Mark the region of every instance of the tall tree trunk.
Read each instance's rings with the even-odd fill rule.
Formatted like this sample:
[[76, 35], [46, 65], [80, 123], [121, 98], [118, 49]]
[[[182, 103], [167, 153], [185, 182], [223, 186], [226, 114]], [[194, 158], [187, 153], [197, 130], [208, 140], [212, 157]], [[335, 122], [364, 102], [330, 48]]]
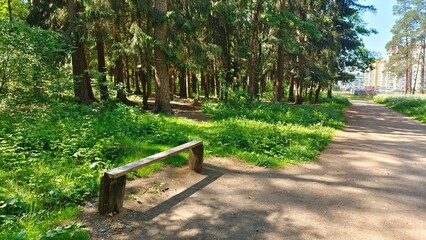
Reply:
[[[124, 62], [123, 55], [121, 52], [117, 52], [117, 55], [114, 62], [115, 62], [115, 81], [117, 90], [116, 97], [117, 99], [125, 104], [130, 105], [134, 105], [136, 104], [128, 100], [125, 91], [124, 66]], [[115, 43], [118, 44], [120, 43], [122, 38], [121, 36], [122, 30], [121, 17], [119, 5], [123, 1], [114, 1], [114, 6], [112, 6], [115, 11], [114, 24], [114, 32], [113, 34]], [[121, 49], [118, 51], [122, 51]]]
[[140, 79], [140, 75], [141, 69], [136, 69], [134, 75], [134, 83], [135, 89], [134, 94], [137, 95], [142, 95], [142, 91], [140, 86], [141, 84]]
[[11, 0], [9, 0], [7, 1], [8, 7], [9, 19], [11, 23], [13, 20], [13, 14], [11, 4]]
[[275, 101], [280, 102], [283, 100], [284, 95], [284, 88], [283, 84], [284, 80], [284, 48], [282, 43], [280, 43], [278, 47], [278, 51], [277, 53], [278, 57], [277, 62], [277, 70], [275, 78], [275, 82], [274, 91]]
[[327, 96], [330, 100], [332, 97], [332, 93], [333, 85], [334, 84], [330, 83], [327, 90]]
[[192, 91], [194, 95], [198, 95], [197, 88], [197, 84], [198, 80], [196, 74], [194, 73], [192, 73], [191, 81]]
[[[152, 84], [153, 74], [154, 76], [152, 65], [153, 67], [153, 58], [152, 60], [153, 50], [151, 44], [147, 43], [146, 43], [145, 47], [146, 49], [145, 53], [146, 63], [146, 76], [147, 92], [146, 96], [149, 98], [151, 96], [152, 92]], [[146, 22], [146, 30], [148, 35], [151, 36], [153, 35], [153, 23], [151, 17], [147, 17]], [[152, 5], [152, 1], [148, 1], [151, 3]]]
[[419, 58], [417, 64], [418, 68], [417, 66], [416, 72], [414, 78], [413, 87], [412, 85], [411, 93], [414, 95], [416, 91], [418, 76], [419, 72], [420, 60], [421, 54], [419, 54]]
[[88, 91], [87, 90], [87, 82], [85, 76], [86, 72], [85, 71], [84, 62], [80, 59], [84, 59], [84, 47], [80, 40], [76, 40], [74, 43], [77, 47], [71, 56], [72, 60], [72, 67], [74, 83], [74, 95], [79, 99], [80, 103], [85, 104], [87, 105], [91, 103]]
[[288, 102], [295, 102], [295, 96], [294, 92], [295, 82], [294, 76], [292, 73], [289, 78], [289, 89]]
[[[147, 110], [149, 109], [148, 100], [149, 96], [148, 89], [148, 84], [147, 77], [148, 79], [148, 74], [147, 70], [150, 69], [150, 64], [149, 66], [146, 62], [146, 69], [144, 69], [143, 65], [141, 64], [139, 71], [139, 77], [142, 88], [142, 99], [143, 109]], [[144, 60], [143, 56], [142, 48], [140, 47], [138, 48], [140, 55], [140, 59], [141, 63], [145, 62], [143, 61], [145, 60], [148, 61], [146, 57]]]
[[189, 69], [187, 69], [186, 72], [186, 89], [188, 98], [191, 98], [192, 96], [191, 80], [191, 74]]
[[[278, 46], [277, 57], [277, 67], [275, 79], [274, 89], [274, 93], [275, 101], [280, 102], [283, 100], [284, 96], [284, 48], [282, 40], [284, 28], [286, 26], [282, 23], [280, 23], [280, 25], [278, 33], [278, 38], [280, 41]], [[280, 12], [284, 10], [285, 10], [285, 0], [280, 0], [280, 7], [279, 5]]]
[[152, 89], [153, 84], [153, 80], [155, 73], [155, 71], [152, 66], [152, 59], [150, 59], [147, 67], [147, 76], [146, 80], [147, 84], [147, 97], [149, 98], [152, 94], [153, 90]]
[[212, 71], [210, 74], [210, 76], [208, 76], [209, 82], [209, 96], [210, 94], [215, 95], [216, 91], [215, 82], [214, 72]]
[[126, 75], [125, 73], [126, 87], [127, 93], [131, 93], [130, 78], [131, 77], [130, 74], [129, 60], [127, 56], [126, 55], [125, 62], [125, 71]]
[[300, 61], [298, 56], [296, 59], [296, 72], [297, 76], [295, 78], [296, 91], [295, 92], [295, 104], [302, 104], [304, 100], [303, 97], [303, 73], [300, 66]]
[[175, 78], [174, 69], [172, 73], [169, 72], [169, 88], [171, 89], [169, 89], [171, 100], [175, 99], [174, 98], [175, 92], [176, 91], [175, 86]]
[[[158, 43], [154, 49], [155, 75], [156, 84], [155, 105], [154, 112], [161, 112], [171, 114], [172, 110], [170, 102], [169, 83], [168, 69], [166, 63], [166, 55], [158, 44], [166, 44], [167, 38], [167, 24], [166, 20], [162, 20], [162, 22], [155, 24], [154, 29], [154, 38]], [[167, 10], [167, 1], [161, 0], [155, 0], [155, 9], [162, 15], [166, 14]]]
[[86, 83], [87, 90], [90, 102], [94, 102], [97, 101], [94, 95], [93, 90], [91, 83], [91, 79], [89, 74], [87, 70], [89, 69], [88, 67], [86, 55], [84, 47], [83, 49], [83, 59], [81, 60], [84, 64], [85, 73], [84, 76]]
[[410, 90], [410, 78], [409, 71], [408, 67], [406, 67], [405, 72], [405, 87], [404, 94], [408, 94]]
[[410, 69], [411, 66], [409, 58], [410, 58], [409, 53], [408, 47], [409, 43], [408, 44], [408, 39], [406, 36], [405, 41], [405, 45], [407, 53], [406, 56], [406, 61], [405, 78], [405, 89], [404, 94], [409, 94], [411, 92], [411, 88]]
[[187, 91], [186, 85], [187, 87], [186, 80], [186, 70], [182, 68], [179, 71], [179, 97], [183, 99], [184, 99], [188, 98]]
[[264, 75], [263, 73], [260, 77], [260, 82], [261, 90], [260, 88], [261, 94], [262, 94], [266, 92], [267, 90], [267, 79], [266, 72]]
[[[139, 56], [141, 64], [139, 70], [139, 74], [138, 74], [142, 88], [138, 92], [138, 87], [139, 83], [136, 84], [135, 94], [142, 93], [142, 99], [143, 109], [147, 110], [149, 109], [148, 100], [151, 90], [148, 86], [150, 82], [151, 66], [151, 60], [150, 62], [152, 52], [150, 44], [146, 43], [145, 48], [145, 54], [142, 49], [142, 46], [138, 46]], [[140, 29], [142, 29], [142, 17], [141, 12], [137, 11], [137, 23]], [[151, 34], [152, 30], [151, 21], [148, 17], [146, 23], [147, 34]], [[137, 60], [135, 60], [136, 65]]]
[[147, 78], [148, 72], [142, 69], [141, 69], [139, 74], [141, 81], [142, 86], [143, 108], [145, 109], [149, 109], [148, 98], [149, 98], [148, 93], [149, 95], [148, 88], [148, 83]]
[[420, 66], [421, 70], [420, 77], [420, 84], [421, 90], [420, 88], [421, 93], [424, 93], [425, 91], [426, 86], [425, 85], [425, 66], [426, 48], [426, 38], [424, 38], [423, 41], [421, 48], [421, 62]]
[[256, 94], [256, 84], [257, 86], [257, 93], [258, 91], [258, 80], [256, 74], [257, 70], [258, 58], [259, 35], [260, 23], [260, 17], [262, 10], [262, 0], [257, 0], [256, 5], [256, 10], [254, 14], [253, 15], [252, 21], [254, 24], [253, 34], [251, 38], [251, 53], [249, 67], [248, 92], [250, 96], [251, 99], [254, 99]]
[[207, 78], [203, 70], [201, 70], [201, 86], [204, 93], [205, 100], [206, 99], [210, 98], [209, 97], [209, 89], [208, 76]]
[[135, 69], [134, 72], [134, 83], [135, 89], [134, 94], [137, 95], [142, 95], [142, 92], [140, 86], [140, 73], [142, 70], [142, 65], [138, 65], [138, 59], [136, 55], [134, 58]]
[[85, 68], [85, 57], [84, 46], [81, 41], [80, 36], [77, 25], [75, 25], [77, 15], [79, 6], [75, 0], [68, 0], [67, 4], [69, 16], [70, 28], [70, 34], [72, 43], [75, 48], [71, 55], [72, 65], [72, 70], [74, 82], [74, 95], [78, 98], [80, 103], [85, 104], [90, 104], [91, 102], [89, 95], [88, 89], [88, 85], [85, 76], [86, 73]]
[[215, 85], [215, 90], [214, 88], [216, 97], [218, 99], [222, 98], [220, 89], [221, 89], [220, 83], [219, 80], [218, 71], [218, 67], [216, 63], [213, 63], [213, 81]]
[[314, 83], [312, 79], [310, 86], [309, 87], [309, 93], [308, 91], [309, 95], [308, 100], [310, 102], [312, 102], [312, 100], [314, 89]]
[[226, 70], [225, 75], [225, 81], [222, 86], [219, 86], [222, 90], [220, 95], [222, 100], [228, 100], [228, 91], [233, 81], [232, 73], [233, 71], [232, 65], [231, 46], [231, 38], [230, 34], [226, 30], [225, 33], [225, 41], [226, 45], [224, 49], [224, 58]]
[[97, 36], [96, 44], [97, 52], [98, 68], [98, 72], [100, 73], [98, 81], [100, 93], [101, 101], [105, 101], [109, 99], [109, 95], [108, 91], [106, 75], [107, 73], [105, 57], [105, 51], [104, 44], [102, 36]]
[[315, 92], [315, 104], [319, 104], [319, 98], [322, 87], [322, 85], [320, 81]]
[[134, 105], [133, 103], [128, 100], [126, 94], [124, 90], [125, 86], [124, 85], [124, 70], [123, 57], [118, 55], [115, 61], [115, 76], [117, 89], [117, 93], [116, 98], [125, 104], [130, 105]]
[[304, 100], [303, 99], [303, 84], [301, 79], [299, 75], [298, 77], [295, 78], [296, 85], [296, 89], [295, 104], [302, 104]]
[[124, 69], [123, 58], [122, 56], [118, 56], [115, 61], [115, 76], [117, 84], [117, 96], [116, 96], [121, 102], [125, 103], [128, 101], [124, 90], [125, 86], [124, 85]]

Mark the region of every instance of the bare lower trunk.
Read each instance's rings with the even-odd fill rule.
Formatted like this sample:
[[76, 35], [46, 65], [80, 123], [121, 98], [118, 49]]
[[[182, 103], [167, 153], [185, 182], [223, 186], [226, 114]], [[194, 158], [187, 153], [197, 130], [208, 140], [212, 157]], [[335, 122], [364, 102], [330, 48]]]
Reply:
[[13, 20], [13, 16], [11, 4], [11, 0], [9, 0], [7, 1], [8, 7], [9, 19], [11, 23]]
[[105, 101], [109, 99], [109, 95], [108, 91], [106, 75], [107, 71], [106, 67], [105, 54], [104, 44], [103, 40], [101, 36], [97, 37], [96, 45], [97, 51], [98, 67], [98, 71], [100, 75], [98, 81], [101, 99], [103, 101]]
[[187, 92], [186, 85], [187, 87], [186, 80], [186, 70], [184, 69], [180, 69], [179, 74], [179, 97], [183, 99], [186, 99], [188, 97]]
[[81, 60], [85, 58], [84, 55], [84, 47], [82, 43], [81, 43], [78, 39], [76, 43], [77, 45], [77, 49], [73, 52], [71, 56], [72, 58], [72, 65], [74, 84], [74, 91], [75, 97], [77, 97], [82, 104], [87, 104], [87, 105], [91, 103], [88, 91], [87, 90], [88, 88], [86, 79], [85, 74], [87, 74], [85, 71], [84, 62]]
[[421, 90], [420, 88], [421, 93], [424, 93], [426, 87], [425, 84], [425, 66], [426, 48], [426, 39], [423, 40], [423, 41], [421, 53], [422, 57], [421, 58], [421, 63], [420, 65], [421, 69], [420, 78], [420, 82]]
[[143, 106], [144, 109], [149, 109], [148, 100], [149, 95], [148, 90], [148, 86], [147, 75], [148, 75], [147, 71], [143, 70], [141, 70], [139, 76], [141, 80], [142, 88]]
[[303, 96], [303, 84], [300, 78], [298, 76], [295, 81], [296, 83], [296, 95], [295, 104], [302, 104], [304, 100], [302, 94]]
[[116, 97], [122, 102], [125, 103], [127, 102], [127, 98], [124, 90], [125, 86], [124, 85], [124, 73], [123, 58], [120, 56], [119, 55], [115, 61], [116, 70], [115, 68], [115, 75], [117, 86], [117, 93]]
[[295, 83], [294, 85], [295, 80], [294, 82], [294, 77], [292, 74], [289, 79], [289, 91], [288, 102], [295, 102], [294, 87]]
[[202, 89], [204, 93], [205, 98], [208, 99], [209, 97], [209, 87], [208, 78], [204, 73], [204, 71], [201, 71], [201, 81]]
[[169, 87], [170, 97], [172, 101], [174, 99], [175, 91], [176, 91], [174, 81], [175, 83], [175, 79], [173, 78], [175, 78], [173, 73], [169, 73]]
[[[115, 79], [117, 92], [116, 94], [116, 98], [120, 101], [127, 105], [134, 105], [137, 103], [134, 103], [127, 99], [127, 97], [125, 91], [124, 67], [124, 59], [123, 54], [122, 52], [118, 52], [118, 56], [116, 56], [115, 63]], [[117, 11], [115, 16], [114, 19], [114, 40], [116, 44], [120, 43], [122, 39], [121, 35], [122, 31], [121, 16], [118, 9], [113, 10]], [[117, 2], [114, 3], [118, 4]]]
[[130, 78], [131, 78], [130, 73], [129, 60], [127, 56], [125, 59], [125, 71], [126, 89], [127, 93], [131, 93]]
[[315, 92], [315, 104], [319, 104], [319, 98], [322, 87], [321, 81], [318, 85], [318, 86]]
[[186, 89], [188, 98], [191, 98], [192, 96], [191, 78], [191, 74], [189, 69], [187, 69], [186, 72]]
[[84, 76], [86, 83], [87, 90], [89, 98], [90, 101], [93, 102], [97, 101], [97, 100], [94, 95], [93, 90], [91, 83], [91, 79], [89, 74], [88, 71], [89, 67], [88, 69], [86, 54], [84, 48], [83, 49], [83, 53], [84, 51], [82, 62], [83, 60], [85, 72]]
[[409, 72], [408, 66], [405, 70], [405, 87], [404, 94], [408, 94], [410, 90]]
[[85, 104], [90, 104], [91, 102], [88, 90], [88, 82], [86, 81], [85, 60], [85, 55], [84, 46], [80, 39], [78, 27], [75, 23], [79, 7], [75, 0], [68, 0], [67, 4], [69, 16], [70, 28], [70, 34], [72, 43], [75, 49], [71, 55], [72, 65], [72, 70], [74, 82], [74, 95], [78, 98], [80, 103]]
[[[147, 90], [147, 94], [146, 94], [148, 98], [151, 96], [152, 92], [152, 85], [153, 71], [152, 64], [153, 66], [152, 54], [153, 50], [151, 44], [148, 43], [144, 46], [146, 46], [146, 56], [145, 54], [146, 60], [146, 78]], [[152, 25], [152, 21], [149, 17], [146, 20], [147, 35], [152, 36], [153, 34], [152, 29], [153, 29]]]
[[277, 56], [278, 54], [277, 65], [277, 69], [275, 83], [274, 89], [275, 101], [280, 102], [283, 100], [284, 89], [283, 85], [284, 79], [284, 48], [282, 44], [280, 42], [278, 49]]
[[[166, 60], [166, 55], [162, 49], [158, 44], [166, 44], [167, 36], [167, 23], [164, 21], [155, 25], [154, 30], [154, 38], [158, 43], [154, 49], [154, 54], [155, 76], [156, 83], [155, 106], [154, 112], [160, 112], [168, 114], [172, 114], [172, 110], [170, 102], [169, 83], [169, 79], [168, 68], [165, 62]], [[167, 1], [161, 0], [155, 0], [155, 9], [161, 14], [166, 14], [167, 10]]]
[[218, 72], [218, 68], [216, 64], [214, 62], [213, 67], [213, 81], [215, 85], [215, 94], [218, 99], [221, 98], [221, 92], [220, 90], [221, 88], [219, 80]]
[[311, 82], [308, 93], [309, 96], [308, 99], [309, 102], [312, 102], [313, 92], [314, 92], [313, 87], [314, 89], [314, 84], [315, 83]]
[[[261, 0], [257, 0], [256, 5], [256, 10], [252, 16], [252, 21], [254, 24], [254, 31], [251, 40], [251, 53], [249, 65], [248, 88], [248, 92], [250, 96], [252, 100], [258, 92], [258, 80], [256, 75], [257, 71], [258, 55], [259, 38], [260, 20], [260, 15], [262, 11], [262, 2]], [[256, 88], [257, 85], [257, 90]]]
[[138, 66], [138, 59], [136, 56], [134, 59], [134, 63], [136, 67], [135, 66], [134, 75], [134, 85], [135, 89], [134, 94], [137, 95], [142, 95], [142, 92], [140, 86], [140, 72], [142, 71], [141, 66]]
[[[418, 66], [415, 73], [413, 86], [412, 87], [411, 93], [414, 95], [416, 91], [417, 84], [419, 72], [421, 67], [422, 57], [422, 52], [420, 52], [418, 56], [417, 65]], [[424, 60], [424, 57], [423, 58]]]
[[191, 84], [192, 92], [194, 95], [198, 95], [197, 88], [197, 84], [198, 80], [196, 74], [194, 73], [192, 73], [191, 80]]

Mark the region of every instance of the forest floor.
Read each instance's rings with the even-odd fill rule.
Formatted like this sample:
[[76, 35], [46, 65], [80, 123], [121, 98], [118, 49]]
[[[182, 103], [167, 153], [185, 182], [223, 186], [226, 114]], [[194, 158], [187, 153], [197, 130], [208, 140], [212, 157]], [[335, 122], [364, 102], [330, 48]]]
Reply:
[[[202, 104], [198, 100], [188, 99], [180, 99], [179, 97], [175, 96], [171, 102], [171, 104], [173, 111], [173, 115], [179, 117], [181, 117], [201, 122], [211, 120], [211, 116], [203, 112], [201, 108]], [[148, 103], [149, 109], [145, 111], [151, 112], [154, 109], [155, 105], [155, 100], [154, 96], [151, 96], [148, 101]], [[141, 99], [133, 97], [132, 100], [139, 103], [141, 102]]]
[[80, 219], [85, 223], [94, 239], [420, 239], [426, 239], [426, 143], [426, 125], [420, 123], [373, 102], [362, 100], [353, 100], [353, 106], [346, 110], [347, 127], [338, 133], [334, 140], [314, 163], [277, 169], [251, 166], [234, 159], [213, 157], [205, 159], [203, 174], [192, 173], [186, 168], [165, 168], [151, 177], [128, 181], [126, 198], [123, 212], [113, 217], [99, 216], [96, 203], [89, 203], [85, 206]]

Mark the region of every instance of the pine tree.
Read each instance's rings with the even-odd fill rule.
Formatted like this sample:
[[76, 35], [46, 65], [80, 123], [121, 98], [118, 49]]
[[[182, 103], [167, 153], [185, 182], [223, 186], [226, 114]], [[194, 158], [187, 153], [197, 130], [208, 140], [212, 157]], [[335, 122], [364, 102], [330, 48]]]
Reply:
[[158, 17], [157, 21], [154, 26], [154, 36], [156, 43], [154, 50], [155, 76], [156, 85], [155, 98], [155, 107], [154, 112], [160, 112], [170, 114], [172, 113], [172, 110], [170, 102], [169, 81], [169, 76], [168, 69], [166, 63], [166, 53], [164, 52], [165, 46], [167, 42], [167, 20], [166, 16], [167, 8], [167, 1], [159, 0], [155, 0], [155, 8], [158, 12]]

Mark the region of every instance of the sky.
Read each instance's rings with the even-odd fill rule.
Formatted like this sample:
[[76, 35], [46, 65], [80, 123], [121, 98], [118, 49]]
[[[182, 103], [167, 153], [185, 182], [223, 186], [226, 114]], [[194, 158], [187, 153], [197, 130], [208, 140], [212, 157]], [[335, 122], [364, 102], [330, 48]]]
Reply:
[[396, 16], [393, 15], [392, 8], [396, 4], [396, 0], [360, 0], [359, 3], [366, 5], [374, 5], [377, 10], [375, 14], [370, 12], [364, 14], [363, 18], [367, 24], [367, 28], [373, 28], [377, 30], [378, 34], [367, 37], [363, 37], [364, 42], [366, 47], [370, 50], [375, 52], [379, 52], [382, 58], [386, 60], [387, 56], [385, 46], [392, 38], [392, 33], [390, 32], [396, 20]]

